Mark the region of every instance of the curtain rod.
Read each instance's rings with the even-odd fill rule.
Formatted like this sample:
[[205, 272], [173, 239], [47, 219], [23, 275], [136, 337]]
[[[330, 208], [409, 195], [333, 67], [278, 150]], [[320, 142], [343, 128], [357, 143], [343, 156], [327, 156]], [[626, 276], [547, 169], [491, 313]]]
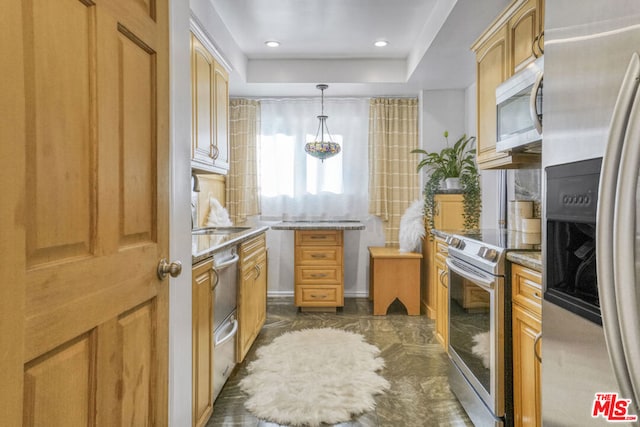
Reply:
[[[229, 99], [247, 99], [259, 101], [275, 101], [298, 100], [320, 100], [316, 97], [306, 96], [273, 97], [262, 97], [240, 96], [230, 96]], [[331, 97], [329, 96], [325, 96], [325, 100], [329, 99], [338, 100], [368, 100], [376, 98], [403, 99], [418, 99], [418, 96], [355, 96], [345, 97], [335, 96]]]

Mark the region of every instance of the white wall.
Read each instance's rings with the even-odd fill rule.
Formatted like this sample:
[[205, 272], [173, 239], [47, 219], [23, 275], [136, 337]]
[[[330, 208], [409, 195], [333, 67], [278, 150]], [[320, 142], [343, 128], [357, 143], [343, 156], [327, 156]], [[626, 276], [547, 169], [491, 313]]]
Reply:
[[190, 213], [189, 205], [190, 197], [190, 126], [191, 118], [190, 71], [189, 4], [181, 0], [173, 0], [169, 2], [170, 10], [170, 124], [171, 131], [170, 154], [170, 240], [169, 256], [171, 260], [180, 260], [183, 264], [183, 272], [179, 277], [169, 280], [169, 367], [168, 382], [169, 426], [179, 427], [192, 425], [192, 383], [191, 330], [192, 326], [191, 311], [191, 258]]
[[422, 148], [429, 152], [434, 151], [439, 151], [447, 146], [443, 133], [446, 129], [449, 133], [449, 145], [451, 145], [466, 132], [465, 125], [465, 90], [436, 90], [434, 91], [421, 91], [420, 95], [421, 117], [421, 144]]

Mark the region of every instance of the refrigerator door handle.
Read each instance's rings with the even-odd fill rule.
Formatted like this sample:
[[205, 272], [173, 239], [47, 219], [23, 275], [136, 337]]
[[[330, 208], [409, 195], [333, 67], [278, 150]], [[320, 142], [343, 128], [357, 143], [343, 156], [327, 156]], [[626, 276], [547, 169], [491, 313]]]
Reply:
[[637, 410], [640, 399], [640, 362], [637, 356], [637, 351], [640, 347], [640, 299], [638, 277], [636, 277], [636, 257], [640, 257], [636, 250], [636, 244], [637, 194], [640, 160], [640, 88], [638, 88], [632, 108], [622, 151], [618, 178], [614, 219], [614, 280], [621, 339], [627, 367], [634, 394], [632, 398]]
[[605, 340], [615, 376], [622, 393], [628, 396], [632, 396], [633, 388], [626, 363], [623, 348], [617, 309], [614, 272], [614, 211], [616, 203], [616, 193], [618, 174], [622, 149], [632, 103], [638, 86], [637, 78], [640, 74], [640, 57], [634, 53], [629, 64], [619, 91], [610, 125], [608, 140], [603, 159], [599, 185], [596, 230], [596, 245], [597, 277], [601, 310]]

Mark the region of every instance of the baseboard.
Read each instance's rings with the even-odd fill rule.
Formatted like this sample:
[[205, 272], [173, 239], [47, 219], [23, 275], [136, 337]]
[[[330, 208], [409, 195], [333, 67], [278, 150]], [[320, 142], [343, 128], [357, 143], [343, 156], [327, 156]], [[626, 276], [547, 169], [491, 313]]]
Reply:
[[[267, 291], [267, 297], [294, 297], [294, 292], [287, 290], [280, 290], [276, 291]], [[366, 291], [362, 291], [346, 292], [344, 293], [345, 298], [368, 298], [368, 291], [364, 290]]]

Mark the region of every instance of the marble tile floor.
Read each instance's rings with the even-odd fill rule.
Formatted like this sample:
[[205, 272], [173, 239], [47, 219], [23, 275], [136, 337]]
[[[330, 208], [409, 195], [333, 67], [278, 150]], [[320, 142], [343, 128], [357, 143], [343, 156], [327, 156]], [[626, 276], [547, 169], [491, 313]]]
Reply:
[[447, 378], [447, 356], [435, 337], [435, 323], [424, 316], [407, 316], [404, 307], [397, 300], [390, 308], [386, 316], [372, 316], [372, 304], [365, 298], [346, 298], [344, 307], [336, 313], [300, 313], [293, 304], [293, 298], [268, 298], [266, 323], [243, 363], [238, 365], [215, 402], [213, 415], [205, 427], [226, 426], [277, 427], [277, 424], [258, 419], [243, 407], [246, 396], [239, 388], [238, 383], [247, 373], [247, 365], [254, 359], [257, 348], [270, 342], [276, 337], [287, 331], [321, 327], [332, 327], [356, 332], [365, 336], [366, 340], [380, 349], [386, 365], [381, 373], [392, 384], [389, 392], [376, 396], [376, 408], [338, 426], [343, 427], [357, 426], [370, 427], [421, 427], [474, 426], [449, 388]]

